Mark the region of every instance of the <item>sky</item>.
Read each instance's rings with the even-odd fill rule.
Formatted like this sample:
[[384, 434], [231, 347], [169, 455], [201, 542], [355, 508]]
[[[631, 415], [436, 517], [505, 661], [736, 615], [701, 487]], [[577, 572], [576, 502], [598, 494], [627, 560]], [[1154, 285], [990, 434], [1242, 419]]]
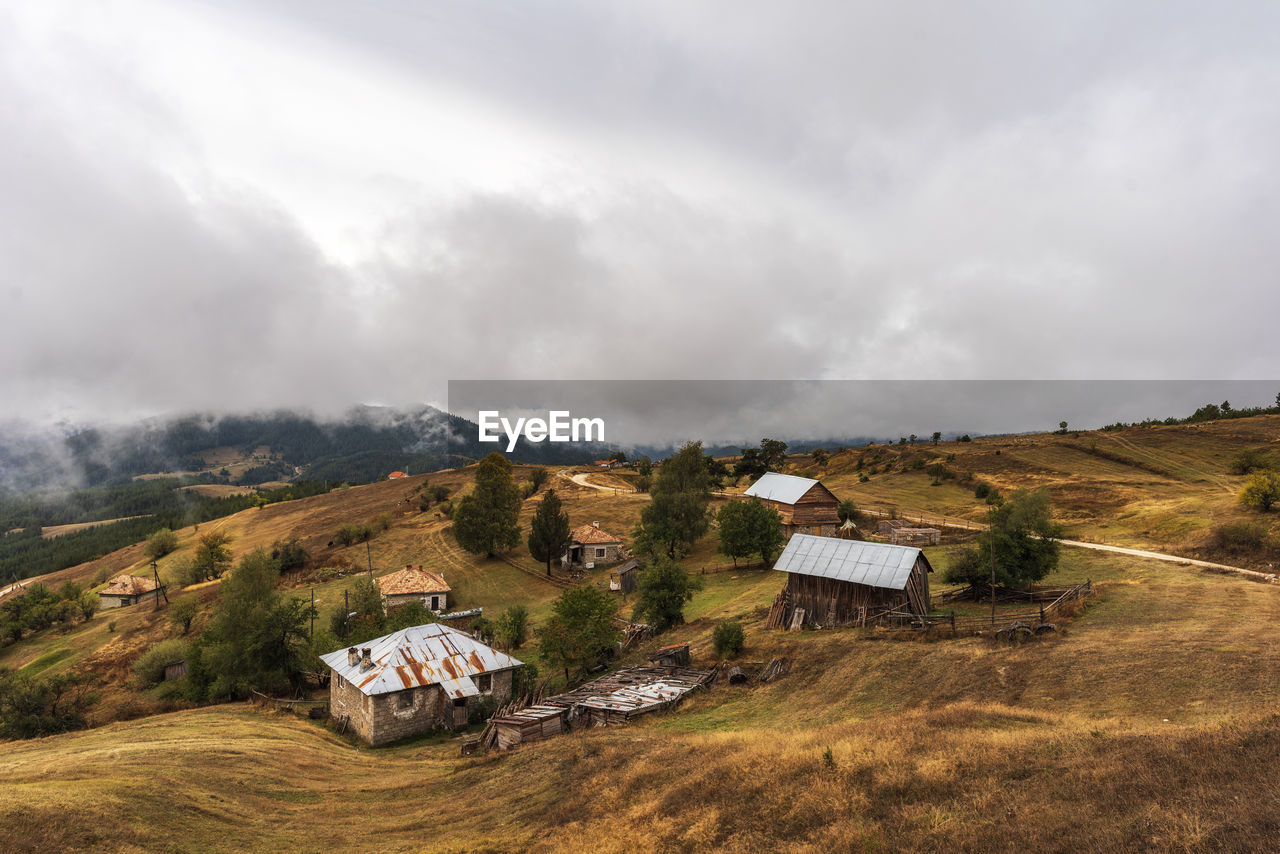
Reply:
[[297, 407], [336, 413], [361, 402], [401, 406], [445, 400], [448, 380], [1273, 380], [1280, 360], [1280, 240], [1280, 5], [1266, 2], [660, 2], [434, 2], [430, 0], [0, 1], [0, 420], [78, 423], [185, 412]]

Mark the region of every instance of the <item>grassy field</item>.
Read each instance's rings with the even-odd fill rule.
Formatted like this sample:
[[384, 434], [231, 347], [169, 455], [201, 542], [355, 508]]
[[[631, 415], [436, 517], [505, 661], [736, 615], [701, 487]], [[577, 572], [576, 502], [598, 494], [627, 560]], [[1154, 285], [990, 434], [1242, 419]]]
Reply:
[[[684, 561], [706, 584], [687, 607], [688, 623], [625, 658], [637, 663], [656, 645], [688, 639], [698, 665], [712, 664], [711, 631], [724, 618], [744, 621], [748, 666], [786, 655], [795, 661], [791, 673], [770, 685], [721, 687], [628, 728], [582, 731], [499, 755], [462, 758], [457, 738], [437, 736], [370, 751], [316, 723], [237, 704], [156, 714], [0, 749], [0, 850], [700, 851], [939, 850], [1266, 850], [1280, 834], [1280, 715], [1280, 593], [1276, 587], [1172, 564], [1066, 548], [1049, 585], [1094, 581], [1096, 594], [1059, 634], [1013, 648], [978, 637], [897, 640], [875, 630], [768, 632], [762, 622], [784, 577], [767, 569], [735, 566], [716, 553], [713, 532]], [[925, 510], [980, 521], [986, 506], [953, 480], [938, 486], [910, 461], [923, 456], [1000, 488], [1047, 485], [1072, 534], [1128, 545], [1192, 550], [1209, 526], [1250, 516], [1234, 504], [1240, 478], [1226, 474], [1235, 451], [1276, 441], [1280, 418], [1214, 424], [845, 451], [819, 469], [801, 457], [794, 462], [862, 506]], [[466, 493], [470, 469], [375, 484], [252, 510], [180, 534], [180, 551], [160, 561], [165, 575], [210, 528], [229, 532], [236, 555], [296, 535], [321, 564], [385, 574], [412, 562], [445, 573], [458, 608], [482, 606], [489, 615], [520, 601], [539, 625], [560, 590], [537, 577], [542, 568], [521, 547], [511, 557], [525, 569], [463, 552], [436, 511], [420, 512], [411, 495], [424, 480]], [[133, 688], [130, 661], [170, 631], [164, 614], [143, 606], [100, 614], [66, 633], [51, 631], [0, 651], [0, 667], [43, 673], [89, 668], [107, 680], [101, 717], [153, 711]], [[552, 477], [573, 522], [628, 536], [648, 497], [604, 492]], [[103, 570], [141, 572], [147, 564], [138, 546], [56, 576], [87, 581]], [[325, 620], [353, 579], [292, 581], [297, 596], [315, 594]], [[338, 526], [388, 517], [390, 525], [367, 545], [330, 545]], [[941, 573], [954, 546], [925, 550]], [[983, 603], [957, 603], [942, 608], [985, 614]], [[541, 495], [525, 501], [520, 518], [526, 527]], [[191, 591], [212, 603], [217, 583]], [[604, 584], [603, 569], [589, 573], [585, 583]], [[540, 663], [533, 643], [518, 656]], [[877, 472], [859, 480], [878, 450]]]
[[1280, 601], [1271, 587], [1161, 564], [1070, 551], [1058, 582], [1089, 576], [1099, 583], [1100, 594], [1061, 637], [1009, 648], [976, 637], [928, 642], [884, 640], [862, 631], [766, 632], [759, 614], [780, 584], [769, 572], [718, 573], [690, 609], [694, 621], [677, 635], [691, 639], [699, 661], [709, 662], [707, 635], [718, 616], [740, 616], [748, 621], [747, 662], [785, 653], [796, 661], [791, 674], [767, 686], [715, 688], [673, 712], [625, 728], [579, 732], [504, 754], [462, 759], [456, 738], [427, 738], [380, 750], [360, 749], [314, 722], [235, 705], [176, 712], [6, 747], [0, 759], [0, 847], [4, 850], [553, 850], [1026, 850], [1262, 850], [1280, 829], [1280, 796], [1270, 783], [1280, 751], [1280, 723], [1273, 711], [1280, 654]]

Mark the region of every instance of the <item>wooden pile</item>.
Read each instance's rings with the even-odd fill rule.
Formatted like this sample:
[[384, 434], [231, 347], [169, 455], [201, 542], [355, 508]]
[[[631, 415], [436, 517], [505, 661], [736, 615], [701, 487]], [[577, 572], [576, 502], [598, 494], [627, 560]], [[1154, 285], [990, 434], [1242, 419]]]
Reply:
[[785, 675], [789, 672], [791, 665], [791, 660], [784, 657], [782, 658], [774, 658], [760, 671], [756, 678], [758, 682], [766, 683]]
[[776, 597], [770, 608], [765, 624], [766, 629], [787, 629], [787, 623], [790, 599], [788, 590], [785, 585]]

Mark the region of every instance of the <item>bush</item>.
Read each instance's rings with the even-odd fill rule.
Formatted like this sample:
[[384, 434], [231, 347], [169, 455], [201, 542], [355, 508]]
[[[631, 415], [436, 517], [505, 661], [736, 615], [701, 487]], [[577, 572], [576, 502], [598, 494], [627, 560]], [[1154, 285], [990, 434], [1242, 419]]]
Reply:
[[727, 620], [718, 624], [713, 631], [712, 638], [713, 644], [717, 654], [721, 659], [735, 657], [745, 646], [745, 637], [744, 630], [740, 622], [735, 620]]
[[341, 546], [350, 546], [356, 543], [368, 540], [372, 535], [371, 529], [366, 525], [347, 524], [342, 526], [335, 533], [334, 538]]
[[98, 701], [98, 695], [91, 690], [87, 677], [71, 674], [59, 674], [41, 680], [19, 672], [0, 678], [0, 738], [32, 738], [87, 727], [87, 710]]
[[1280, 501], [1280, 474], [1269, 471], [1255, 471], [1249, 477], [1239, 496], [1240, 503], [1248, 507], [1267, 512]]
[[153, 560], [157, 560], [175, 551], [178, 547], [178, 535], [166, 527], [155, 532], [148, 537], [144, 553]]
[[146, 686], [156, 685], [163, 681], [165, 666], [187, 658], [190, 648], [188, 643], [180, 639], [168, 639], [153, 645], [134, 662], [134, 671]]
[[192, 595], [175, 600], [168, 609], [168, 618], [171, 625], [176, 629], [180, 629], [182, 635], [186, 635], [190, 630], [191, 625], [200, 610], [199, 602], [196, 596]]
[[1268, 547], [1267, 527], [1260, 523], [1242, 521], [1215, 526], [1212, 530], [1207, 544], [1212, 550], [1238, 555], [1262, 551]]

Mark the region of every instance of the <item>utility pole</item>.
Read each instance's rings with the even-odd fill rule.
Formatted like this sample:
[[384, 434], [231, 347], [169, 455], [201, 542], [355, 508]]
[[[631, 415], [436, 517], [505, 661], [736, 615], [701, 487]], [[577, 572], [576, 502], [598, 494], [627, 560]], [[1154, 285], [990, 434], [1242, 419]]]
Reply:
[[995, 615], [995, 593], [996, 575], [995, 552], [995, 523], [993, 519], [990, 524], [991, 542], [991, 623], [994, 630], [996, 620]]
[[373, 579], [373, 574], [371, 558], [371, 546], [369, 540], [366, 540], [366, 545], [369, 577], [372, 582]]
[[315, 600], [314, 587], [311, 587], [311, 602], [310, 621], [309, 642], [314, 640], [314, 622], [316, 613], [315, 606]]
[[344, 635], [343, 639], [345, 643], [349, 637], [349, 619], [350, 615], [349, 600], [349, 589], [344, 589], [344, 594], [343, 629]]

